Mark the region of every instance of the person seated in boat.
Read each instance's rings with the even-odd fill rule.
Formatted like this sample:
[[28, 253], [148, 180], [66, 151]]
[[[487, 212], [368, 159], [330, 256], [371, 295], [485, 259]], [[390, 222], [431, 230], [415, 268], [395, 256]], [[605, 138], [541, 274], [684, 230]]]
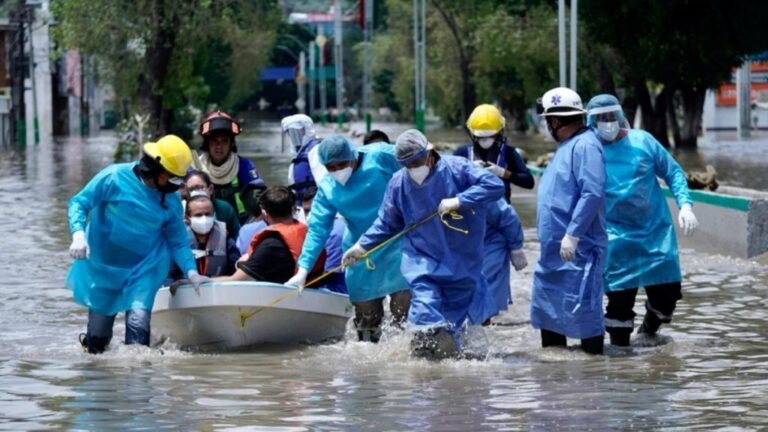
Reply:
[[199, 195], [191, 197], [187, 204], [185, 215], [191, 248], [195, 257], [199, 273], [209, 277], [227, 275], [234, 273], [235, 264], [241, 255], [235, 244], [235, 241], [226, 235], [226, 227], [224, 223], [213, 218], [213, 203], [207, 195]]
[[[319, 147], [319, 158], [329, 173], [318, 182], [318, 191], [312, 203], [308, 237], [298, 262], [299, 271], [287, 284], [303, 287], [308, 279], [308, 269], [315, 265], [333, 229], [337, 215], [342, 215], [347, 224], [347, 229], [343, 243], [345, 249], [351, 246], [371, 225], [375, 219], [390, 179], [400, 168], [391, 145], [376, 143], [357, 148], [345, 136], [333, 135], [324, 139]], [[405, 321], [412, 296], [401, 271], [401, 258], [402, 240], [394, 240], [371, 254], [368, 261], [376, 264], [345, 269], [345, 279], [351, 303], [356, 307], [354, 321], [359, 340], [376, 343], [380, 338], [384, 312], [383, 301], [389, 296], [393, 324], [398, 327]]]
[[246, 223], [241, 227], [237, 237], [236, 244], [242, 256], [247, 253], [254, 236], [267, 227], [267, 223], [264, 219], [261, 208], [260, 199], [264, 192], [265, 188], [245, 188], [243, 195], [243, 199], [250, 215]]
[[[336, 215], [334, 222], [333, 228], [328, 239], [325, 244], [326, 257], [325, 268], [326, 272], [337, 269], [322, 280], [319, 285], [332, 291], [342, 293], [347, 293], [344, 271], [341, 267], [341, 260], [343, 253], [342, 246], [342, 242], [346, 227], [344, 220], [340, 215]], [[318, 189], [312, 185], [305, 190], [302, 199], [302, 212], [306, 215], [305, 218], [308, 224], [311, 217], [311, 207]]]
[[376, 219], [372, 225], [343, 256], [344, 265], [352, 265], [365, 254], [404, 231], [402, 251], [402, 272], [410, 286], [412, 298], [407, 324], [416, 332], [412, 341], [412, 351], [415, 356], [431, 359], [441, 359], [455, 356], [460, 351], [459, 336], [466, 324], [481, 324], [493, 314], [494, 305], [485, 278], [482, 274], [486, 225], [486, 206], [503, 198], [504, 185], [499, 178], [461, 157], [439, 155], [421, 132], [411, 128], [397, 138], [394, 150], [397, 160], [404, 168], [396, 173], [390, 181]]
[[199, 195], [203, 195], [211, 198], [214, 209], [214, 219], [225, 223], [226, 227], [227, 237], [236, 239], [240, 228], [240, 223], [233, 207], [226, 201], [217, 198], [213, 198], [213, 193], [214, 187], [209, 175], [201, 171], [191, 170], [186, 174], [182, 197], [186, 200]]
[[[282, 284], [289, 280], [296, 272], [296, 264], [307, 234], [308, 229], [306, 225], [294, 219], [293, 212], [295, 201], [295, 196], [289, 188], [282, 186], [269, 186], [260, 199], [263, 217], [269, 226], [253, 237], [247, 254], [242, 256], [234, 273], [230, 276], [215, 277], [213, 281], [262, 281]], [[322, 271], [325, 260], [324, 252], [317, 264], [312, 270], [312, 278], [319, 276]]]

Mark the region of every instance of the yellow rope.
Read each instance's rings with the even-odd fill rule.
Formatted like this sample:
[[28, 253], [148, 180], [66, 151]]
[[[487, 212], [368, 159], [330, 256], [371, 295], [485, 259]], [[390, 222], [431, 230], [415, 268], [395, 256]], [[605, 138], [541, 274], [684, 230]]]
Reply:
[[[370, 255], [384, 247], [388, 244], [398, 239], [419, 226], [427, 222], [437, 215], [440, 215], [440, 221], [447, 227], [467, 235], [469, 231], [452, 226], [443, 218], [446, 214], [450, 216], [452, 220], [462, 220], [463, 216], [456, 211], [445, 212], [441, 214], [437, 211], [409, 226], [397, 234], [381, 243], [361, 256], [361, 259], [365, 259], [366, 266], [370, 271], [376, 268], [373, 262], [369, 257]], [[294, 295], [298, 294], [300, 290], [296, 289], [280, 296], [268, 304], [257, 308], [256, 310], [248, 314], [244, 313], [240, 313], [241, 325], [244, 328], [246, 320], [258, 313]], [[343, 263], [327, 271], [318, 277], [305, 284], [306, 287], [314, 284], [345, 267]]]

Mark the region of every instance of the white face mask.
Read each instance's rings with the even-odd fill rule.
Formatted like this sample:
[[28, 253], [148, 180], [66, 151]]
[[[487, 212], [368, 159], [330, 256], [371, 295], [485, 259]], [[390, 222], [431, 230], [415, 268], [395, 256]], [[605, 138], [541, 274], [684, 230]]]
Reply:
[[418, 184], [421, 185], [428, 175], [430, 171], [429, 167], [427, 165], [423, 165], [415, 168], [408, 168], [407, 171], [412, 180]]
[[618, 121], [613, 121], [611, 122], [597, 122], [597, 127], [600, 137], [604, 140], [610, 142], [614, 141], [614, 140], [618, 134], [620, 129]]
[[353, 173], [352, 167], [348, 167], [329, 173], [338, 183], [344, 186]]
[[492, 137], [489, 137], [485, 138], [480, 138], [477, 140], [480, 147], [484, 149], [488, 149], [494, 144], [495, 140], [496, 139]]
[[211, 230], [214, 224], [214, 220], [212, 216], [200, 216], [196, 217], [190, 217], [190, 227], [195, 233], [202, 234], [208, 234]]

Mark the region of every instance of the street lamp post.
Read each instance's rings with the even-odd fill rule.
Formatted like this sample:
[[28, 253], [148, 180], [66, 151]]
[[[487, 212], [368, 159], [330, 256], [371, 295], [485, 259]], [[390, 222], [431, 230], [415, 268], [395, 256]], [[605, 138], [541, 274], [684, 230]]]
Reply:
[[365, 51], [363, 77], [363, 110], [365, 119], [366, 133], [370, 132], [371, 128], [371, 120], [372, 90], [371, 82], [373, 55], [372, 57], [373, 7], [374, 0], [364, 0], [364, 35]]
[[426, 103], [425, 98], [426, 76], [426, 56], [425, 52], [426, 40], [426, 7], [425, 0], [413, 0], [414, 43], [414, 69], [415, 91], [415, 124], [417, 129], [423, 132], [425, 127], [425, 113]]
[[340, 0], [336, 0], [334, 7], [334, 42], [335, 64], [336, 88], [337, 123], [340, 129], [344, 123], [344, 114], [345, 110], [343, 97], [344, 89], [343, 62], [342, 27], [342, 6]]

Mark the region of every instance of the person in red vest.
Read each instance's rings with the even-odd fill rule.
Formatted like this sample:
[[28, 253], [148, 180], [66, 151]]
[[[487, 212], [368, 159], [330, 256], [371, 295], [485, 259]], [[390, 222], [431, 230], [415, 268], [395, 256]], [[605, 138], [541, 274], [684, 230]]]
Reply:
[[[263, 216], [268, 225], [265, 229], [253, 237], [247, 254], [239, 260], [235, 273], [231, 276], [215, 277], [213, 281], [260, 281], [278, 283], [282, 284], [289, 280], [296, 272], [296, 262], [301, 251], [308, 230], [307, 226], [293, 218], [295, 196], [289, 188], [281, 186], [269, 186], [259, 200]], [[310, 280], [319, 275], [324, 268], [325, 254], [314, 267]]]

